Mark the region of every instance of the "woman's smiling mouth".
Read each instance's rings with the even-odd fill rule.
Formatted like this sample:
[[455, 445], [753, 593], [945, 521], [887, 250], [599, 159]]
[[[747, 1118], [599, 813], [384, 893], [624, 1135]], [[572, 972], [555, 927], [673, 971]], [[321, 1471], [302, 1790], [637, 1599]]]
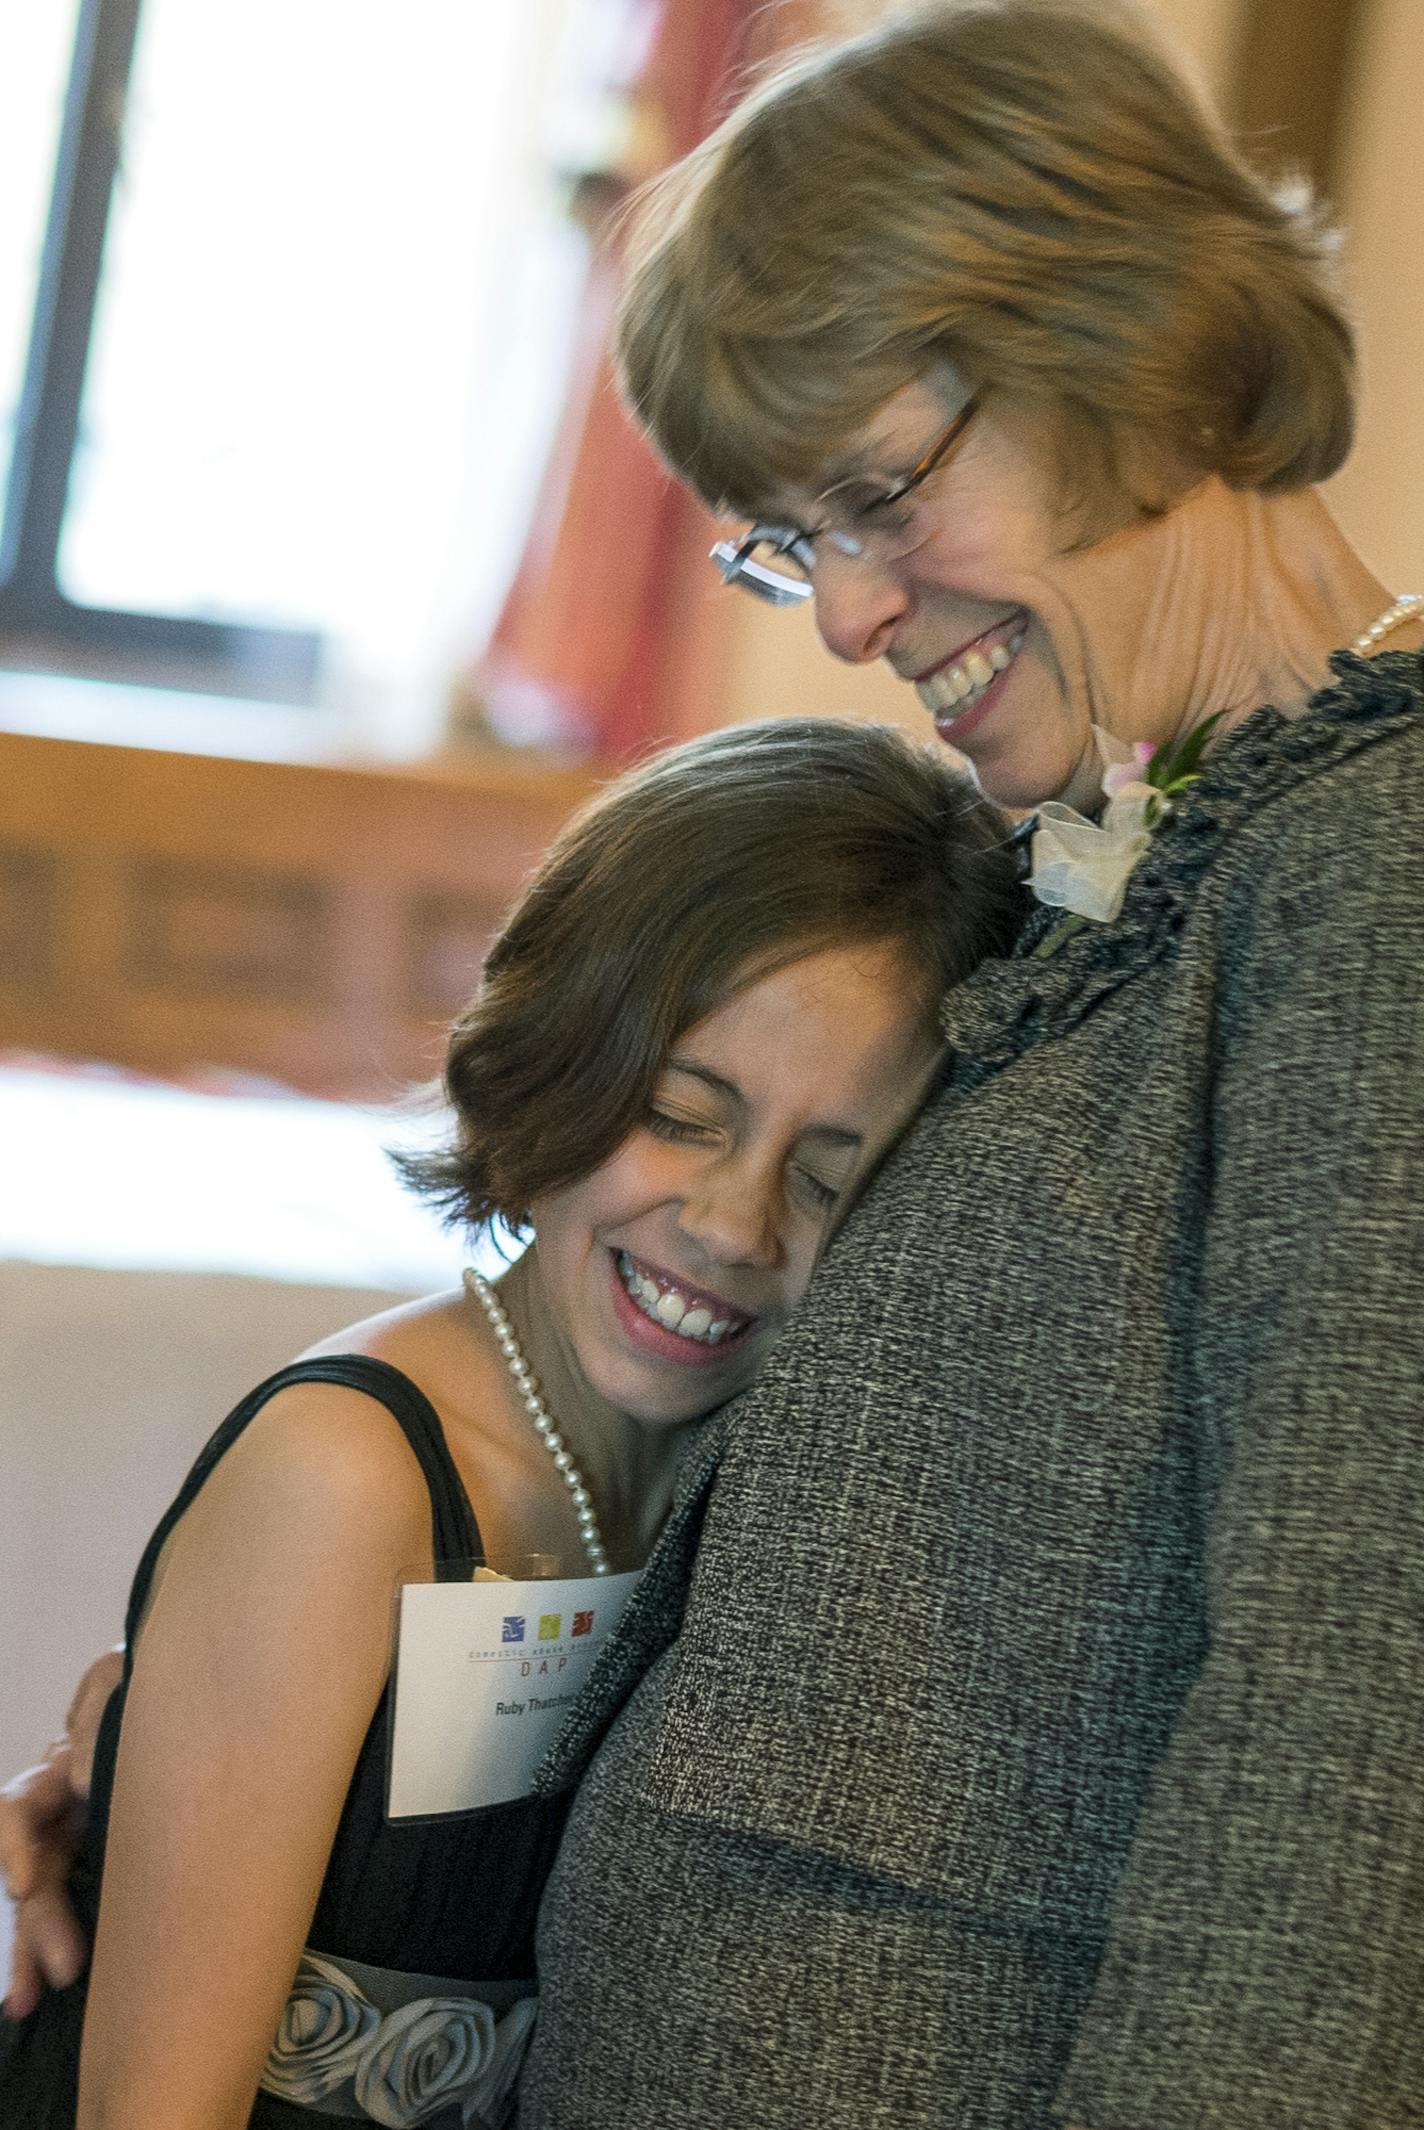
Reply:
[[1022, 649], [1028, 616], [1020, 611], [960, 648], [914, 682], [917, 696], [931, 714], [941, 737], [952, 743], [966, 734], [978, 720], [973, 714], [983, 706]]
[[637, 1337], [638, 1343], [683, 1362], [701, 1363], [721, 1358], [742, 1343], [762, 1319], [736, 1310], [719, 1298], [620, 1250], [613, 1251], [614, 1298], [620, 1320]]

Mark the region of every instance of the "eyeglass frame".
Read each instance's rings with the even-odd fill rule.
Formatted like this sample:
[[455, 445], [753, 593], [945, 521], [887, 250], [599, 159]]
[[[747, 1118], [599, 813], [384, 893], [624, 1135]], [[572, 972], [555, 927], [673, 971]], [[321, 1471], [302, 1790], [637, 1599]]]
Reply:
[[[758, 521], [740, 541], [728, 539], [715, 543], [709, 554], [725, 586], [737, 586], [776, 606], [796, 606], [814, 597], [810, 558], [795, 557], [808, 574], [803, 584], [753, 559], [753, 549], [771, 541], [777, 554], [794, 554], [798, 544], [829, 538], [840, 551], [853, 559], [865, 551], [854, 535], [830, 527], [806, 528], [778, 526]], [[876, 499], [875, 508], [892, 506], [914, 492], [939, 466], [980, 409], [983, 394], [974, 394], [968, 399], [933, 446], [905, 478]], [[834, 487], [816, 501], [834, 493]]]

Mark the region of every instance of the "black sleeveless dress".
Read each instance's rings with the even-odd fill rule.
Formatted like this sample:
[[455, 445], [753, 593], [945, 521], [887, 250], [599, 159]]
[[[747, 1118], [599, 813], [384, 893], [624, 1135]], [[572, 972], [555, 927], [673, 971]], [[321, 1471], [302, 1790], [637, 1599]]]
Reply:
[[[431, 2114], [425, 2108], [457, 2074], [450, 2057], [480, 2046], [480, 2028], [516, 2004], [527, 2015], [533, 1991], [535, 1914], [566, 1816], [566, 1800], [533, 1798], [452, 1820], [387, 1822], [384, 1815], [389, 1682], [361, 1747], [311, 1926], [308, 1951], [356, 1978], [345, 2008], [369, 2028], [379, 2015], [361, 2008], [368, 1993], [381, 2005], [379, 1985], [396, 1986], [393, 2000], [451, 2003], [459, 1990], [475, 2005], [447, 2044], [420, 2011], [402, 2012], [407, 2031], [386, 2050], [381, 2120], [417, 2120], [435, 2130], [502, 2120], [504, 2106], [488, 2117], [451, 2105]], [[97, 1744], [88, 1827], [70, 1878], [71, 1900], [91, 1940], [95, 1928], [118, 1741], [136, 1631], [162, 1544], [223, 1454], [274, 1393], [297, 1382], [333, 1383], [362, 1391], [386, 1407], [405, 1433], [429, 1486], [437, 1579], [460, 1579], [483, 1549], [476, 1522], [432, 1405], [405, 1375], [373, 1357], [346, 1355], [295, 1363], [269, 1378], [240, 1403], [207, 1444], [147, 1547], [134, 1581], [126, 1623], [130, 1656], [104, 1715]], [[5, 2130], [73, 2130], [85, 1992], [85, 1980], [49, 1994], [23, 2022], [0, 2019], [0, 2125]], [[313, 2130], [362, 2120], [347, 2082], [335, 2113], [261, 2092], [250, 2120], [251, 2130]], [[316, 1985], [317, 2017], [341, 2017]]]

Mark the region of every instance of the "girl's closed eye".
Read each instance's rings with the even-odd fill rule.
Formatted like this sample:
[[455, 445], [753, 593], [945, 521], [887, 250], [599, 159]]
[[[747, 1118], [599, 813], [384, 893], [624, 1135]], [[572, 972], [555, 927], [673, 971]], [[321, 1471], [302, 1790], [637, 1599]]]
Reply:
[[646, 1129], [655, 1137], [674, 1143], [686, 1143], [699, 1141], [711, 1136], [714, 1128], [711, 1124], [689, 1118], [676, 1116], [654, 1107], [648, 1111], [644, 1120]]
[[792, 1171], [793, 1186], [816, 1211], [828, 1211], [840, 1198], [842, 1186], [802, 1167], [794, 1167]]
[[[675, 1145], [703, 1143], [716, 1136], [718, 1127], [710, 1121], [677, 1115], [667, 1110], [655, 1107], [649, 1109], [644, 1118], [645, 1127], [653, 1137]], [[818, 1215], [829, 1211], [838, 1202], [844, 1185], [799, 1164], [792, 1164], [790, 1171], [790, 1190]]]

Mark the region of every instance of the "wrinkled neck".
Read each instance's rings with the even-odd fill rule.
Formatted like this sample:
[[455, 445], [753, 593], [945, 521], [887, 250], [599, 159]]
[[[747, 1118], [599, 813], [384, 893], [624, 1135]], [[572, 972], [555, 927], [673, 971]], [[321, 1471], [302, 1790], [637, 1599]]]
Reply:
[[[1276, 496], [1232, 492], [1214, 477], [1200, 483], [1159, 517], [1134, 523], [1065, 562], [1061, 588], [1068, 606], [1084, 613], [1112, 613], [1113, 626], [1083, 631], [1080, 646], [1088, 707], [1094, 724], [1120, 743], [1179, 740], [1207, 718], [1219, 716], [1222, 737], [1265, 702], [1296, 716], [1329, 676], [1329, 654], [1351, 642], [1390, 603], [1391, 595], [1356, 554], [1313, 489]], [[1101, 770], [1095, 748], [1086, 744], [1062, 798], [1086, 812], [1100, 797]]]

